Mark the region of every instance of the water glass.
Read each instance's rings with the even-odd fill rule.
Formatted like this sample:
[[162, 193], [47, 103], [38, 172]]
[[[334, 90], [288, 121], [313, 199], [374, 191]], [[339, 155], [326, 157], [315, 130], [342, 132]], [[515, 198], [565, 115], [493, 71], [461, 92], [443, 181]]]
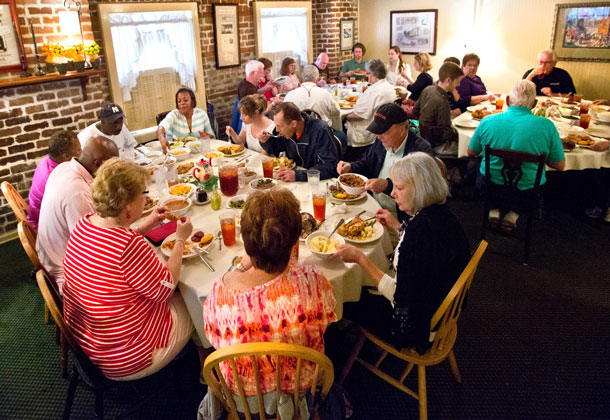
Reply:
[[307, 170], [307, 179], [311, 192], [316, 192], [319, 190], [320, 176], [320, 171], [312, 168], [312, 169]]

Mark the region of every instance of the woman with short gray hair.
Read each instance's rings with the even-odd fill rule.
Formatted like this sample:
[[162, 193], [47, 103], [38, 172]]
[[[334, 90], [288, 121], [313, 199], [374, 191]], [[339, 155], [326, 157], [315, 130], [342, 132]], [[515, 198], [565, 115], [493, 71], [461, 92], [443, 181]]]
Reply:
[[[365, 65], [366, 71], [375, 78], [379, 80], [380, 79], [385, 79], [387, 74], [386, 68], [383, 62], [379, 59], [372, 59], [374, 60], [367, 61]], [[370, 76], [368, 80], [372, 83], [375, 83], [370, 80]]]
[[407, 347], [415, 349], [419, 354], [425, 353], [430, 345], [430, 320], [458, 278], [470, 259], [470, 250], [467, 237], [457, 218], [452, 214], [445, 204], [449, 192], [447, 184], [436, 161], [426, 153], [417, 152], [409, 154], [392, 165], [390, 175], [393, 182], [392, 196], [401, 210], [405, 211], [411, 218], [401, 224], [386, 210], [378, 210], [376, 216], [379, 223], [400, 233], [393, 261], [396, 277], [392, 278], [371, 262], [360, 249], [350, 245], [341, 245], [334, 256], [361, 266], [381, 294], [362, 293], [360, 302], [344, 304], [344, 317], [357, 323], [399, 348]]

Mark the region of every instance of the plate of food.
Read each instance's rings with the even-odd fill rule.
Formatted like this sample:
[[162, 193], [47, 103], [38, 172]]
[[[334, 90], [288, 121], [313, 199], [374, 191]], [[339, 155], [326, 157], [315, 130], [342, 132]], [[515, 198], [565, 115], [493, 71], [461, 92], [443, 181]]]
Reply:
[[468, 111], [472, 113], [473, 112], [478, 110], [482, 110], [486, 111], [491, 112], [492, 109], [495, 109], [495, 107], [491, 107], [491, 106], [488, 107], [480, 105], [471, 105], [466, 108], [467, 110]]
[[462, 128], [475, 128], [479, 126], [480, 121], [475, 119], [462, 119], [456, 118], [454, 121], [455, 126]]
[[184, 147], [184, 142], [181, 141], [177, 139], [173, 140], [175, 141], [170, 142], [169, 147], [171, 149], [177, 148], [181, 148]]
[[227, 208], [240, 211], [241, 210], [242, 210], [245, 204], [246, 198], [247, 200], [247, 195], [237, 195], [230, 198], [227, 203]]
[[407, 94], [408, 91], [405, 87], [401, 86], [394, 86], [394, 89], [397, 95], [400, 96]]
[[564, 143], [564, 149], [566, 142], [572, 142], [576, 145], [582, 148], [588, 148], [597, 141], [602, 139], [597, 138], [584, 134], [568, 134], [567, 136], [562, 138], [562, 143]]
[[159, 203], [159, 198], [155, 196], [147, 194], [146, 196], [145, 194], [145, 205], [142, 214], [147, 214], [151, 212]]
[[336, 233], [334, 233], [330, 238], [326, 237], [330, 234], [330, 231], [315, 231], [306, 238], [305, 242], [309, 250], [316, 256], [325, 258], [336, 252], [339, 246], [345, 244], [345, 239]]
[[194, 167], [194, 163], [192, 162], [185, 162], [187, 163], [182, 163], [177, 166], [177, 173], [180, 175], [186, 174], [190, 172]]
[[[182, 258], [185, 259], [193, 257], [197, 255], [197, 254], [193, 247], [198, 247], [201, 249], [207, 249], [212, 243], [214, 239], [214, 235], [211, 233], [207, 233], [202, 230], [193, 230], [195, 231], [192, 235], [183, 245], [184, 245]], [[165, 256], [169, 258], [176, 242], [176, 234], [172, 233], [161, 243], [161, 251]]]
[[245, 151], [244, 145], [228, 144], [230, 145], [218, 147], [218, 151], [224, 155], [224, 157], [231, 157], [240, 155], [244, 153]]
[[492, 111], [489, 110], [485, 108], [478, 108], [471, 112], [471, 115], [472, 119], [477, 120], [481, 120], [485, 117], [492, 114]]
[[337, 233], [349, 242], [362, 244], [376, 241], [383, 236], [384, 230], [381, 224], [377, 222], [374, 216], [366, 216], [365, 214], [364, 218], [358, 217], [347, 220], [337, 231]]
[[188, 183], [182, 183], [172, 186], [169, 190], [169, 194], [174, 196], [189, 197], [194, 194], [194, 193], [196, 189], [195, 185]]
[[366, 196], [366, 192], [362, 192], [361, 194], [348, 194], [341, 186], [338, 182], [336, 184], [329, 187], [329, 191], [332, 199], [342, 202], [346, 202], [346, 203], [360, 200]]
[[362, 194], [365, 190], [364, 188], [365, 184], [368, 180], [368, 178], [364, 176], [359, 174], [347, 173], [339, 176], [338, 181], [341, 187], [345, 192], [349, 194], [358, 195]]
[[339, 102], [339, 105], [340, 109], [353, 109], [353, 104], [350, 102]]
[[276, 84], [281, 85], [285, 84], [286, 80], [287, 80], [287, 76], [278, 76], [273, 80]]
[[277, 185], [277, 181], [271, 178], [258, 178], [251, 181], [250, 180], [249, 186], [251, 189], [258, 190], [263, 190], [270, 189], [276, 186]]
[[223, 153], [217, 152], [206, 152], [204, 156], [208, 159], [220, 158], [223, 157]]
[[273, 158], [273, 165], [274, 169], [285, 168], [293, 169], [296, 166], [296, 162], [292, 159], [290, 159], [286, 157], [281, 157], [279, 158]]
[[179, 148], [174, 148], [170, 149], [169, 154], [177, 160], [179, 161], [187, 159], [189, 154], [190, 154], [190, 149], [186, 147], [177, 147]]
[[149, 159], [154, 159], [158, 157], [163, 155], [164, 154], [160, 151], [152, 150], [154, 151], [148, 150], [147, 150], [141, 154], [145, 155], [143, 156]]
[[360, 68], [358, 68], [354, 70], [354, 74], [361, 75], [365, 75], [366, 73], [366, 71]]

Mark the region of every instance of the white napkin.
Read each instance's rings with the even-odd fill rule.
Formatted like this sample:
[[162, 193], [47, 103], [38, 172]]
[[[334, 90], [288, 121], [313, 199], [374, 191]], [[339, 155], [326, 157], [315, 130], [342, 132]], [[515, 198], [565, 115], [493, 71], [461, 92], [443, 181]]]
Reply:
[[346, 203], [341, 203], [343, 204], [339, 204], [332, 206], [329, 212], [329, 215], [334, 215], [343, 214], [347, 213], [347, 207]]

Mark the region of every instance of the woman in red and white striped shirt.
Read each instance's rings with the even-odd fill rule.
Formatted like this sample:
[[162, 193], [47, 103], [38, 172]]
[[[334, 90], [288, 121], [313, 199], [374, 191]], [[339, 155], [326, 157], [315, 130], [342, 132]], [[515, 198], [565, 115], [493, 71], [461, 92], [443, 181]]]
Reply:
[[[98, 170], [92, 188], [92, 196], [97, 213], [89, 213], [79, 221], [71, 233], [64, 261], [64, 316], [76, 339], [85, 352], [107, 377], [117, 380], [132, 380], [147, 376], [159, 370], [169, 363], [187, 343], [193, 331], [193, 325], [180, 294], [174, 292], [180, 275], [182, 258], [182, 246], [175, 246], [166, 265], [161, 262], [142, 236], [164, 219], [165, 207], [156, 208], [134, 231], [129, 226], [142, 215], [145, 203], [145, 191], [149, 176], [147, 171], [136, 164], [119, 158], [107, 160]], [[176, 244], [186, 241], [192, 230], [191, 221], [187, 218], [177, 223]]]

